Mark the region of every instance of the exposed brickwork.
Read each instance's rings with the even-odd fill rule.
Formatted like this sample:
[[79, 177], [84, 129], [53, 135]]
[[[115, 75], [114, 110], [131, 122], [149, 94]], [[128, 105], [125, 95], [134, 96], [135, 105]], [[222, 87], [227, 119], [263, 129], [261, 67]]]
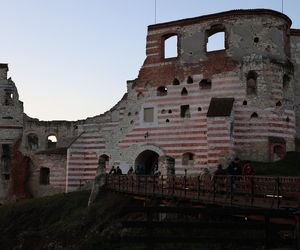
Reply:
[[18, 140], [16, 144], [13, 147], [12, 154], [11, 175], [11, 186], [9, 194], [10, 197], [17, 200], [26, 198], [30, 197], [30, 195], [28, 187], [29, 183], [28, 184], [30, 171], [29, 167], [30, 159], [30, 158], [26, 156], [25, 156], [20, 152], [20, 148], [21, 140]]
[[[127, 81], [127, 94], [110, 110], [101, 115], [74, 122], [62, 121], [45, 122], [30, 118], [23, 114], [23, 109], [13, 82], [7, 78], [8, 65], [0, 66], [1, 83], [11, 89], [14, 97], [10, 101], [15, 105], [1, 105], [2, 112], [13, 118], [2, 117], [0, 139], [2, 144], [13, 145], [18, 137], [22, 136], [21, 152], [30, 158], [30, 171], [29, 186], [33, 196], [41, 196], [60, 192], [77, 190], [87, 183], [92, 183], [95, 177], [99, 158], [105, 159], [106, 173], [114, 165], [119, 165], [125, 174], [131, 166], [135, 168], [142, 166], [148, 170], [157, 166], [165, 173], [165, 165], [171, 163], [176, 174], [199, 174], [202, 169], [207, 167], [213, 169], [220, 163], [227, 165], [236, 155], [246, 160], [271, 161], [283, 156], [286, 151], [292, 151], [299, 148], [300, 127], [300, 34], [298, 29], [290, 29], [291, 20], [283, 14], [272, 10], [257, 9], [259, 10], [237, 10], [149, 26], [146, 43], [146, 58], [139, 72], [137, 80]], [[224, 117], [217, 112], [207, 115], [212, 98], [226, 98], [233, 101], [233, 105]], [[210, 36], [218, 32], [224, 32], [224, 39], [222, 49], [208, 52], [207, 44]], [[165, 58], [165, 41], [172, 36], [177, 37], [177, 57]], [[48, 135], [55, 135], [57, 139], [56, 148], [68, 148], [67, 156], [60, 150], [49, 150], [47, 139]], [[49, 183], [41, 186], [40, 177], [42, 167], [49, 169]], [[5, 196], [9, 180], [4, 180], [0, 189], [0, 198]], [[10, 94], [2, 92], [1, 101]], [[5, 145], [2, 155], [9, 150], [9, 146]], [[5, 164], [5, 168], [10, 160], [6, 157]], [[144, 119], [144, 109], [148, 116]], [[22, 191], [15, 191], [20, 196]], [[2, 167], [5, 175], [7, 169]]]

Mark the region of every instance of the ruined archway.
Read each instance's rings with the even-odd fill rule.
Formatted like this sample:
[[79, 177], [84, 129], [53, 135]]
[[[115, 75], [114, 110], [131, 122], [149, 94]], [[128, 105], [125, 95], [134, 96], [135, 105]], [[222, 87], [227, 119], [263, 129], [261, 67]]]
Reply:
[[145, 150], [139, 154], [136, 159], [134, 165], [136, 170], [138, 174], [143, 175], [151, 175], [155, 172], [154, 171], [158, 166], [158, 160], [159, 154], [154, 151], [150, 150]]
[[102, 154], [99, 158], [98, 163], [98, 167], [100, 167], [104, 169], [105, 170], [108, 168], [109, 164], [109, 156], [105, 154]]

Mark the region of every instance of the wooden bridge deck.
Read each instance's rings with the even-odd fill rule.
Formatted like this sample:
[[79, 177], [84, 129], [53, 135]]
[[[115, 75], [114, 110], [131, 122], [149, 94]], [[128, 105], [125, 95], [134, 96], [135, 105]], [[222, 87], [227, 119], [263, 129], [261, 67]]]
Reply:
[[299, 209], [300, 205], [300, 177], [240, 176], [216, 176], [212, 179], [208, 178], [201, 178], [201, 176], [147, 176], [125, 175], [107, 175], [106, 180], [106, 188], [123, 193], [145, 197], [160, 197], [166, 199], [184, 199], [193, 202], [205, 204], [211, 204], [231, 206], [264, 208], [279, 209]]

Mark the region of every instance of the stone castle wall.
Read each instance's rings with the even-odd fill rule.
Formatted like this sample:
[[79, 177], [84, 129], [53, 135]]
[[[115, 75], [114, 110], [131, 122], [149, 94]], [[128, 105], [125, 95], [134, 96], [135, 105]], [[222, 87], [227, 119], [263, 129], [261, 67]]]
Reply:
[[[176, 174], [198, 174], [206, 167], [213, 169], [220, 163], [226, 165], [236, 156], [246, 160], [271, 161], [281, 157], [288, 151], [295, 150], [295, 142], [299, 138], [300, 110], [299, 104], [300, 86], [299, 49], [300, 39], [299, 30], [290, 30], [291, 20], [283, 14], [269, 10], [237, 10], [149, 26], [146, 44], [146, 58], [139, 72], [137, 80], [127, 81], [127, 94], [110, 110], [101, 115], [74, 122], [62, 121], [43, 122], [24, 115], [22, 103], [18, 99], [18, 94], [13, 82], [7, 78], [7, 65], [0, 64], [0, 80], [1, 86], [11, 86], [14, 105], [0, 105], [2, 115], [13, 117], [0, 119], [1, 130], [0, 137], [1, 142], [13, 145], [17, 138], [22, 138], [20, 150], [29, 159], [30, 178], [26, 180], [32, 196], [41, 196], [59, 192], [77, 190], [95, 178], [99, 158], [105, 159], [106, 171], [117, 164], [125, 173], [131, 166], [137, 169], [141, 165], [148, 171], [153, 172], [154, 168], [165, 164], [161, 159], [169, 158]], [[221, 33], [225, 36], [220, 49], [209, 51], [208, 44], [213, 35]], [[177, 41], [174, 57], [167, 57], [167, 41], [173, 38]], [[4, 196], [10, 181], [5, 179], [6, 186], [0, 187], [0, 198]], [[47, 141], [50, 135], [57, 138], [55, 146]], [[2, 99], [7, 97], [6, 87], [2, 87]]]

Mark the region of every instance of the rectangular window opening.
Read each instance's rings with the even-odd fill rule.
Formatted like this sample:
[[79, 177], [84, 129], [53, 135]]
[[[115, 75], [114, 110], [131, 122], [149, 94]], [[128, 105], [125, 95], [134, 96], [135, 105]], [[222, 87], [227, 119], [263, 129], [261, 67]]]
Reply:
[[144, 122], [154, 122], [154, 108], [144, 108]]
[[40, 170], [40, 184], [43, 185], [49, 185], [50, 183], [50, 178], [49, 180], [50, 174], [50, 169], [45, 167], [42, 167]]
[[179, 108], [181, 108], [181, 112], [180, 114], [182, 118], [189, 118], [191, 117], [190, 113], [190, 109], [189, 105], [183, 105]]

